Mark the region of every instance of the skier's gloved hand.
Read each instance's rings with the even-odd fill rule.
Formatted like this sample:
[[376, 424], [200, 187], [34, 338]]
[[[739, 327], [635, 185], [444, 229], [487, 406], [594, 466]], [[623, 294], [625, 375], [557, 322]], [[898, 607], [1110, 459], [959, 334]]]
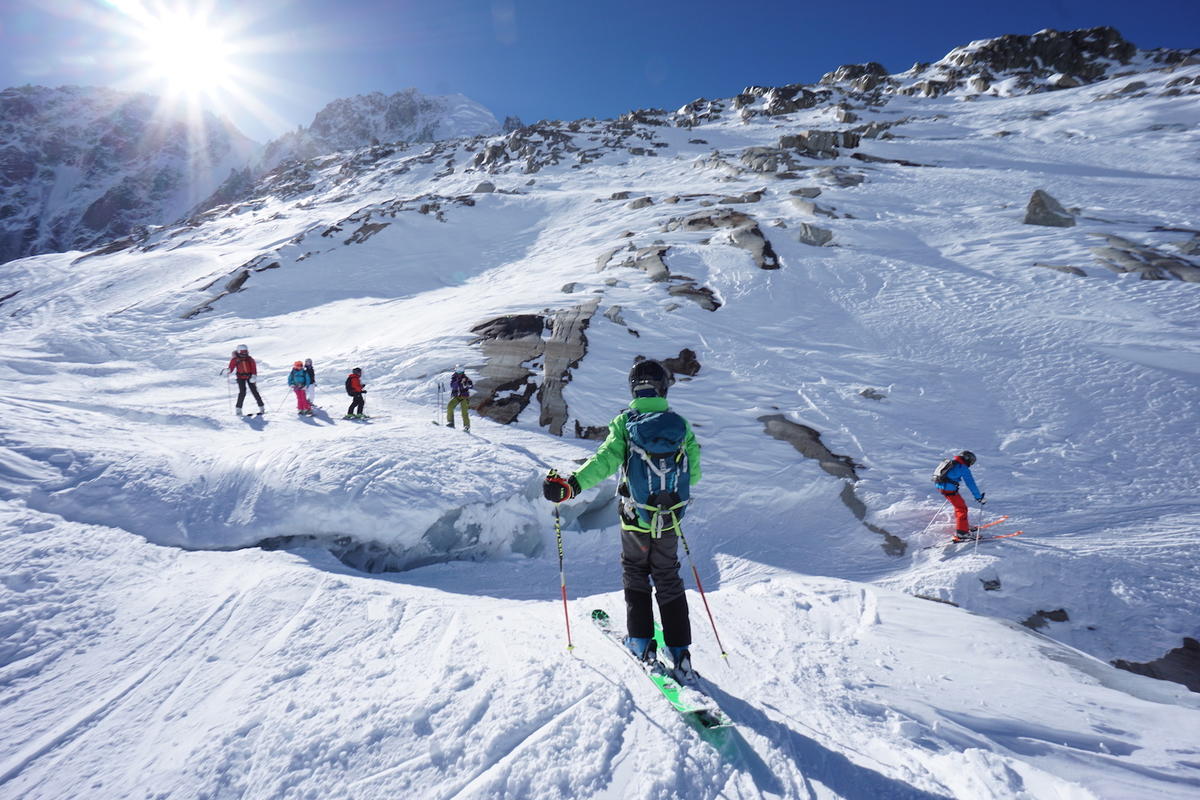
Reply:
[[545, 498], [551, 502], [560, 503], [578, 494], [580, 490], [578, 482], [572, 474], [566, 480], [552, 470], [543, 481], [543, 493]]
[[248, 377], [248, 382], [252, 384], [256, 383], [256, 375], [252, 375]]
[[981, 493], [977, 499], [978, 503], [982, 506], [987, 504], [985, 499], [986, 493]]

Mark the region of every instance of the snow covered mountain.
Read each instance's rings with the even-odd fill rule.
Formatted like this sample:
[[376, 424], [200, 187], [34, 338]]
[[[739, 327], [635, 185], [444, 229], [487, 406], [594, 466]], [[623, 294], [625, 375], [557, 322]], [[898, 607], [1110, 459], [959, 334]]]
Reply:
[[488, 109], [460, 94], [446, 95], [426, 95], [413, 88], [389, 95], [379, 92], [334, 100], [318, 113], [309, 127], [290, 132], [267, 144], [261, 161], [264, 167], [270, 168], [286, 160], [303, 160], [347, 149], [396, 142], [425, 142], [499, 133], [502, 125]]
[[127, 235], [137, 228], [174, 221], [210, 194], [235, 169], [243, 168], [258, 146], [229, 124], [205, 112], [197, 121], [162, 111], [153, 96], [91, 87], [58, 87], [27, 86], [0, 91], [0, 262], [31, 254], [87, 248]]
[[[950, 80], [955, 57], [896, 76], [843, 66], [817, 85], [749, 88], [735, 97], [426, 144], [385, 142], [286, 163], [194, 218], [100, 250], [37, 256], [0, 265], [0, 708], [0, 797], [380, 797], [1193, 798], [1200, 786], [1196, 641], [1200, 463], [1194, 456], [1200, 353], [1195, 311], [1200, 247], [1200, 65], [1193, 54], [1132, 51], [1103, 30], [979, 41], [954, 53], [992, 54]], [[679, 379], [669, 395], [703, 444], [703, 477], [686, 521], [695, 662], [736, 727], [720, 735], [697, 732], [586, 622], [593, 607], [621, 617], [612, 480], [562, 506], [566, 619], [552, 513], [538, 489], [546, 469], [575, 470], [626, 398], [624, 375], [637, 355], [669, 359]], [[946, 548], [950, 520], [928, 477], [941, 457], [965, 446], [980, 455], [975, 473], [990, 502], [972, 516], [1017, 537]], [[238, 420], [218, 372], [241, 341], [257, 356], [267, 416]], [[476, 378], [472, 433], [429, 424], [445, 418], [438, 387], [457, 363]], [[323, 414], [294, 418], [284, 379], [294, 359], [314, 359]], [[370, 422], [341, 420], [344, 376], [364, 368]], [[1037, 42], [1100, 43], [1085, 59], [1103, 71], [1047, 62]], [[693, 562], [729, 660], [724, 660], [693, 579]], [[1004, 60], [1024, 47], [1037, 61]]]

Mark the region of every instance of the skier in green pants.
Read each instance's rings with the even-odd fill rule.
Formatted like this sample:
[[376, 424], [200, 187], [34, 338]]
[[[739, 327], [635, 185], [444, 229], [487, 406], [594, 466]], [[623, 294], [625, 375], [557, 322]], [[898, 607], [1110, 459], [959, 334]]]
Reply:
[[653, 629], [652, 583], [661, 618], [664, 642], [671, 654], [675, 677], [685, 684], [695, 680], [690, 661], [691, 630], [684, 584], [679, 574], [678, 545], [681, 518], [690, 496], [690, 488], [701, 479], [700, 448], [686, 419], [669, 409], [665, 394], [674, 380], [670, 371], [658, 361], [646, 360], [635, 363], [628, 376], [632, 398], [628, 408], [610, 422], [608, 436], [593, 457], [565, 480], [552, 470], [543, 483], [544, 497], [557, 503], [571, 498], [621, 470], [618, 488], [624, 594], [627, 614], [627, 646], [640, 658], [651, 661], [657, 658]]
[[451, 396], [446, 411], [448, 427], [455, 427], [453, 413], [456, 406], [460, 404], [463, 427], [465, 431], [470, 431], [470, 420], [468, 415], [470, 391], [473, 387], [473, 382], [466, 375], [462, 367], [456, 366], [451, 378], [450, 392]]

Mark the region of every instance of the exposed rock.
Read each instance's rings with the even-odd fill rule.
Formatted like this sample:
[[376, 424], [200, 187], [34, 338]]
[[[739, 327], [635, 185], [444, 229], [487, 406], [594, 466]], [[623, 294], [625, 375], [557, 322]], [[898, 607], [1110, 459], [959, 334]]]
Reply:
[[831, 84], [852, 83], [864, 77], [870, 77], [881, 80], [888, 77], [888, 72], [884, 66], [876, 62], [869, 62], [864, 64], [850, 64], [841, 66], [821, 77], [820, 83], [827, 85]]
[[1147, 245], [1143, 245], [1115, 235], [1104, 235], [1107, 245], [1089, 248], [1100, 264], [1117, 273], [1137, 272], [1143, 280], [1161, 280], [1173, 277], [1188, 282], [1200, 282], [1200, 267], [1185, 260], [1168, 254]]
[[780, 267], [777, 255], [769, 241], [756, 223], [752, 222], [729, 230], [727, 237], [729, 243], [747, 251], [760, 269], [773, 270]]
[[503, 424], [511, 423], [529, 403], [537, 387], [530, 379], [533, 374], [526, 365], [543, 353], [542, 332], [545, 326], [545, 318], [539, 315], [525, 314], [521, 315], [508, 315], [481, 323], [471, 330], [479, 336], [474, 343], [480, 343], [485, 362], [475, 383], [476, 394], [471, 401], [478, 413]]
[[1065, 609], [1058, 609], [1050, 611], [1038, 610], [1037, 612], [1026, 619], [1020, 624], [1035, 630], [1046, 627], [1049, 622], [1062, 622], [1069, 621], [1069, 616]]
[[803, 214], [824, 216], [830, 218], [837, 218], [837, 214], [832, 211], [821, 206], [813, 201], [797, 197], [789, 198], [789, 203], [798, 211]]
[[580, 284], [576, 282], [571, 282], [564, 285], [561, 290], [564, 293], [573, 293], [579, 289]]
[[679, 282], [668, 287], [668, 293], [672, 296], [680, 296], [693, 301], [708, 311], [715, 311], [721, 307], [721, 303], [717, 300], [713, 291], [706, 287], [699, 287], [692, 279], [677, 275]]
[[755, 173], [773, 173], [778, 170], [781, 157], [783, 153], [778, 148], [758, 147], [749, 147], [741, 152], [740, 161], [745, 168]]
[[907, 549], [904, 541], [882, 528], [866, 521], [866, 507], [855, 491], [855, 485], [859, 479], [857, 472], [858, 467], [851, 458], [833, 453], [821, 440], [821, 434], [813, 428], [788, 420], [782, 413], [759, 417], [758, 421], [763, 423], [765, 432], [772, 437], [789, 443], [803, 456], [817, 461], [823, 471], [845, 481], [839, 497], [855, 517], [868, 529], [884, 537], [883, 550], [890, 555], [902, 556]]
[[[697, 358], [697, 354], [691, 349], [685, 348], [680, 351], [679, 356], [661, 359], [661, 362], [677, 376], [681, 375], [691, 377], [697, 375], [701, 369], [701, 365]], [[644, 360], [640, 356], [634, 361]]]
[[623, 326], [627, 324], [622, 315], [622, 307], [619, 305], [613, 305], [604, 312], [604, 316], [608, 319], [617, 324]]
[[578, 420], [574, 420], [575, 436], [578, 439], [583, 439], [603, 441], [607, 438], [608, 431], [608, 427], [603, 425], [599, 426], [583, 426]]
[[851, 131], [834, 131], [814, 130], [810, 129], [796, 134], [791, 134], [780, 137], [778, 146], [782, 149], [793, 149], [798, 150], [807, 155], [824, 158], [837, 158], [839, 147], [853, 149], [859, 145], [860, 135]]
[[734, 228], [754, 223], [754, 218], [742, 212], [729, 209], [721, 209], [710, 212], [699, 212], [682, 219], [671, 219], [664, 227], [668, 232], [680, 229], [687, 231], [694, 231], [724, 228]]
[[576, 367], [587, 351], [586, 329], [598, 306], [599, 297], [590, 299], [580, 306], [555, 313], [550, 322], [551, 334], [544, 344], [543, 380], [537, 395], [541, 410], [539, 424], [547, 427], [552, 434], [561, 436], [567, 417], [568, 410], [563, 395], [564, 386], [570, 381], [570, 370]]
[[637, 210], [652, 205], [653, 201], [650, 197], [644, 196], [631, 201], [625, 206], [631, 210]]
[[615, 201], [623, 200], [627, 200], [631, 196], [631, 192], [627, 191], [619, 191], [611, 194], [609, 199]]
[[797, 197], [810, 198], [816, 198], [822, 193], [822, 189], [815, 187], [802, 187], [790, 191], [789, 194]]
[[631, 265], [646, 272], [652, 282], [666, 281], [670, 274], [663, 260], [664, 256], [669, 249], [665, 246], [652, 246], [639, 249]]
[[857, 152], [850, 155], [853, 159], [868, 163], [881, 163], [912, 167], [925, 167], [930, 165], [913, 162], [903, 159], [894, 159], [878, 156], [863, 152]]
[[736, 196], [728, 196], [722, 197], [718, 202], [722, 204], [734, 204], [755, 203], [760, 202], [766, 190], [764, 189], [747, 192]]
[[859, 395], [865, 398], [879, 401], [885, 399], [887, 395], [875, 389], [868, 387], [859, 391]]
[[1086, 277], [1086, 272], [1082, 269], [1074, 266], [1064, 265], [1057, 265], [1035, 262], [1033, 266], [1045, 268], [1068, 274], [1070, 274], [1082, 277]]
[[860, 173], [854, 172], [843, 166], [834, 166], [824, 167], [817, 171], [816, 175], [821, 178], [830, 182], [841, 188], [849, 188], [857, 186], [861, 184], [865, 181], [865, 176]]
[[472, 191], [477, 194], [488, 193], [492, 193], [496, 191], [495, 185], [489, 181], [480, 181]]
[[1184, 637], [1181, 647], [1173, 649], [1161, 658], [1149, 662], [1139, 663], [1122, 660], [1112, 661], [1114, 667], [1161, 680], [1166, 680], [1182, 684], [1194, 692], [1200, 692], [1200, 642], [1193, 638]]
[[1024, 223], [1036, 225], [1060, 227], [1072, 227], [1076, 225], [1076, 221], [1073, 215], [1069, 212], [1054, 198], [1042, 189], [1034, 191], [1027, 205]]
[[805, 223], [801, 223], [798, 228], [797, 238], [802, 243], [814, 246], [824, 246], [833, 240], [833, 232], [829, 230]]

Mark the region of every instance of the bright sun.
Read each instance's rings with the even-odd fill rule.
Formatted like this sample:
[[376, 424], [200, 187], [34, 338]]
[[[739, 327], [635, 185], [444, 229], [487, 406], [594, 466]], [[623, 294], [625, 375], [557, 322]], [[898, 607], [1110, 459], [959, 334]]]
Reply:
[[151, 78], [161, 81], [169, 93], [184, 96], [213, 95], [228, 87], [232, 71], [230, 48], [220, 32], [206, 24], [204, 20], [180, 15], [173, 15], [146, 21], [141, 34], [145, 49], [143, 55]]

